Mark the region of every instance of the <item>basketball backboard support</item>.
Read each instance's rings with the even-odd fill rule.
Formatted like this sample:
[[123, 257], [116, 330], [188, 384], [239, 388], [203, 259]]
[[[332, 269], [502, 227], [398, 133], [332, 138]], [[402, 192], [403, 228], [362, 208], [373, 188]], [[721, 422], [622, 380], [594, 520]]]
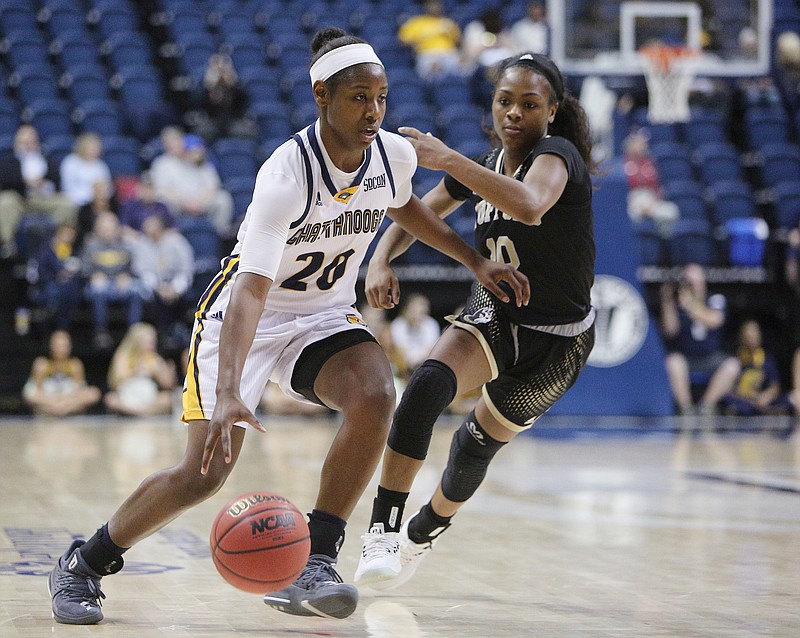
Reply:
[[769, 72], [771, 30], [773, 18], [773, 0], [624, 1], [620, 0], [548, 0], [548, 16], [552, 32], [552, 57], [567, 75], [641, 75], [643, 71], [637, 50], [653, 41], [700, 50], [696, 73], [701, 76], [720, 77], [765, 75]]

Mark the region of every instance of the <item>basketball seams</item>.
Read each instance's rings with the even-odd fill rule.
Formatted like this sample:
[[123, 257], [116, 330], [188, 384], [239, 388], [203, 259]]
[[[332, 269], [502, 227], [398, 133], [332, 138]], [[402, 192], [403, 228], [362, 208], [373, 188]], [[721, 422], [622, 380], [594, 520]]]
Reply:
[[247, 582], [255, 584], [263, 584], [267, 585], [275, 583], [282, 583], [289, 578], [293, 580], [302, 573], [304, 565], [295, 574], [285, 577], [273, 579], [256, 579], [243, 574], [241, 574], [218, 561], [216, 557], [212, 554], [213, 561], [218, 570], [223, 570], [232, 576]]

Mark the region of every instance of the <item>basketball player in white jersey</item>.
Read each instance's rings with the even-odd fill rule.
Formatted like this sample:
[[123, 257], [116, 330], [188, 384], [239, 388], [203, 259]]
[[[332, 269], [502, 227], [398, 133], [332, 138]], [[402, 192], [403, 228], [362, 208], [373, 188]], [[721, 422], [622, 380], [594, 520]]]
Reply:
[[344, 583], [333, 567], [344, 537], [345, 524], [375, 470], [386, 439], [395, 398], [389, 362], [354, 306], [358, 268], [386, 213], [416, 237], [467, 265], [488, 290], [508, 302], [499, 282], [503, 281], [520, 301], [530, 297], [526, 278], [511, 267], [479, 256], [410, 192], [417, 159], [410, 143], [399, 136], [380, 131], [389, 87], [383, 65], [369, 45], [339, 29], [325, 29], [314, 38], [311, 83], [321, 118], [279, 147], [260, 169], [253, 196], [234, 249], [198, 302], [183, 403], [188, 434], [185, 455], [177, 465], [149, 476], [87, 542], [76, 540], [53, 569], [49, 582], [54, 617], [61, 623], [92, 624], [102, 620], [100, 578], [122, 569], [124, 551], [221, 489], [239, 454], [247, 428], [266, 431], [253, 414], [269, 378], [278, 383], [288, 395], [342, 411], [342, 424], [323, 465], [317, 501], [309, 517], [311, 555], [304, 571], [293, 585], [265, 597], [266, 604], [290, 614], [343, 618], [353, 613], [359, 596], [355, 587]]

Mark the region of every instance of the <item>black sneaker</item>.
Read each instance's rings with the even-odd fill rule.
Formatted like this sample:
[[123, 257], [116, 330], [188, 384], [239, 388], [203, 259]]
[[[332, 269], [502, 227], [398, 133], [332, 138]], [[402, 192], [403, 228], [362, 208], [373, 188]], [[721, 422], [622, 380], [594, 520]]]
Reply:
[[100, 589], [100, 576], [89, 567], [82, 557], [79, 548], [86, 542], [82, 540], [75, 540], [50, 573], [48, 583], [48, 590], [52, 599], [52, 615], [58, 623], [81, 625], [98, 623], [102, 620], [101, 601], [105, 596]]
[[358, 600], [358, 591], [353, 585], [345, 584], [334, 568], [334, 560], [327, 555], [315, 554], [310, 556], [303, 572], [293, 584], [281, 590], [265, 595], [264, 603], [284, 613], [303, 616], [319, 616], [329, 618], [342, 619], [348, 617], [355, 611]]

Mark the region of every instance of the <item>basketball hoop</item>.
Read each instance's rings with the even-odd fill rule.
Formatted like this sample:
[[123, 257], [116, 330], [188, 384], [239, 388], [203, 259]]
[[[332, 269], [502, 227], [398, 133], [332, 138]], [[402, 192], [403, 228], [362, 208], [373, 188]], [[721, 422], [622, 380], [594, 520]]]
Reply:
[[682, 122], [688, 121], [690, 117], [688, 98], [699, 56], [697, 51], [686, 47], [661, 45], [649, 45], [639, 49], [639, 55], [645, 74], [649, 96], [648, 119], [652, 124]]

